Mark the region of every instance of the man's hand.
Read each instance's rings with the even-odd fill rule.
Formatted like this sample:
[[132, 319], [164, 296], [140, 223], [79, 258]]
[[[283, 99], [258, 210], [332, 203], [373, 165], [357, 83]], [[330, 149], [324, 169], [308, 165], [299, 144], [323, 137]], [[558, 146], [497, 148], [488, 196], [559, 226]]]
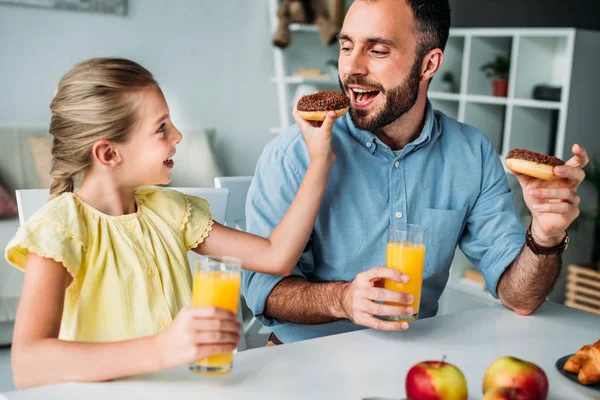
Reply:
[[[406, 283], [409, 279], [407, 275], [393, 269], [379, 266], [358, 274], [355, 279], [347, 284], [342, 297], [342, 305], [344, 317], [357, 324], [380, 330], [404, 330], [408, 328], [408, 322], [384, 321], [375, 317], [375, 315], [384, 316], [409, 316], [414, 314], [414, 309], [410, 305], [414, 300], [412, 295], [388, 290], [377, 286], [384, 279], [390, 279], [399, 283]], [[379, 304], [374, 301], [399, 303], [407, 306]]]
[[515, 174], [522, 188], [525, 202], [532, 214], [532, 234], [536, 243], [547, 248], [557, 245], [564, 239], [566, 230], [573, 221], [578, 217], [580, 212], [579, 207], [580, 199], [577, 193], [577, 189], [586, 176], [582, 168], [589, 163], [589, 159], [586, 151], [582, 146], [575, 144], [572, 149], [574, 156], [562, 166], [554, 167], [554, 174], [562, 179], [558, 181], [545, 181], [519, 174]]

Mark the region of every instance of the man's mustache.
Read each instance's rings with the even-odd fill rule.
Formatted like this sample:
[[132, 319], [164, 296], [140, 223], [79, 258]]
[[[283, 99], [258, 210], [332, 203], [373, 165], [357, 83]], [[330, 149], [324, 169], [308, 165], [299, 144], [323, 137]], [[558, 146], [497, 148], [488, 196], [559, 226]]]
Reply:
[[[349, 76], [343, 83], [343, 88], [348, 90], [348, 85], [357, 85], [365, 87], [370, 89], [379, 91], [385, 94], [385, 91], [382, 85], [374, 82], [370, 82], [366, 79], [359, 77], [353, 76]], [[341, 84], [341, 78], [340, 81]]]

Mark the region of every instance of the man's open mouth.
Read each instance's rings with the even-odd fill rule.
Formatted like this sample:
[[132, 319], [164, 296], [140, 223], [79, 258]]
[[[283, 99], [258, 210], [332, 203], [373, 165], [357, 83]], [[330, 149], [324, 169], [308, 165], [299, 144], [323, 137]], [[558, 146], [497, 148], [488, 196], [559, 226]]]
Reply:
[[170, 168], [172, 168], [174, 165], [174, 161], [171, 159], [167, 159], [162, 163], [166, 166]]
[[357, 88], [350, 88], [352, 102], [355, 106], [360, 108], [365, 107], [371, 104], [376, 97], [380, 94], [380, 90]]

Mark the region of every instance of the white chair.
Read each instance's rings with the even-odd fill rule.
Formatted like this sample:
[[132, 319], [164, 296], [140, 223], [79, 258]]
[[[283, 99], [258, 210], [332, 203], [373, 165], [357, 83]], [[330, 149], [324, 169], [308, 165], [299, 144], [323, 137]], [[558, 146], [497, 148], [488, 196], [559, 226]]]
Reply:
[[212, 215], [214, 221], [224, 224], [226, 220], [227, 211], [229, 194], [229, 190], [220, 188], [219, 189], [213, 188], [180, 187], [168, 187], [171, 189], [193, 196], [199, 197], [208, 201]]
[[[245, 207], [247, 195], [253, 176], [238, 176], [236, 177], [215, 177], [214, 182], [216, 188], [228, 188], [230, 194], [228, 202], [226, 220], [226, 225], [244, 231], [246, 230], [246, 224]], [[249, 338], [258, 335], [259, 331], [263, 328], [262, 324], [253, 316], [244, 328], [244, 337]], [[261, 344], [261, 339], [256, 341]], [[251, 310], [245, 309], [251, 314]]]
[[238, 177], [215, 177], [214, 182], [215, 188], [224, 188], [229, 189], [229, 196], [225, 224], [230, 227], [245, 231], [246, 229], [245, 204], [248, 190], [250, 186], [253, 176], [240, 176]]
[[48, 201], [50, 195], [49, 193], [49, 189], [28, 189], [24, 190], [16, 190], [16, 195], [20, 225], [22, 225], [40, 208]]
[[[213, 219], [220, 223], [224, 223], [226, 216], [229, 193], [229, 189], [219, 188], [195, 188], [191, 187], [187, 188], [170, 188], [184, 193], [202, 198], [209, 202]], [[28, 189], [26, 190], [17, 190], [16, 193], [19, 217], [21, 225], [26, 221], [40, 208], [49, 200], [49, 189]], [[242, 351], [247, 348], [245, 335], [241, 335], [240, 341], [238, 345], [238, 351]], [[239, 323], [243, 323], [241, 300], [238, 312]], [[191, 266], [191, 256], [187, 255]]]

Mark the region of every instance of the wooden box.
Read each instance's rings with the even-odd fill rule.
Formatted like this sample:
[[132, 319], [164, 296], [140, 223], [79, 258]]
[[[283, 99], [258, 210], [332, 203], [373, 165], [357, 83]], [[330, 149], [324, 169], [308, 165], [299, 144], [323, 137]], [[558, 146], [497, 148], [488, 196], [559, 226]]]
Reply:
[[569, 265], [568, 270], [565, 300], [565, 305], [600, 315], [600, 267]]

